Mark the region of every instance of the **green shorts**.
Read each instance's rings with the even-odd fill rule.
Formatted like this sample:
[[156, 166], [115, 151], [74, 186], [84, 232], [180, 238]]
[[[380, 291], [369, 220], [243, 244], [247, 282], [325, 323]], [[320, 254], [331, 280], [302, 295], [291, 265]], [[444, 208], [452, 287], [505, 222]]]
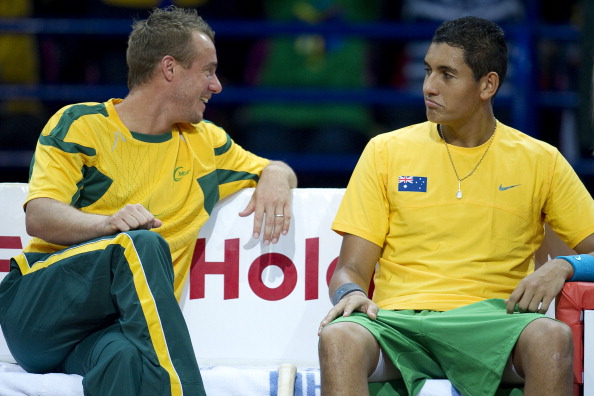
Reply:
[[[406, 394], [416, 395], [422, 388], [426, 379], [449, 379], [457, 390], [464, 395], [486, 396], [496, 394], [500, 383], [502, 374], [512, 350], [523, 329], [532, 321], [539, 318], [550, 318], [542, 314], [517, 312], [507, 315], [505, 301], [500, 299], [491, 299], [448, 311], [418, 311], [410, 310], [398, 311], [380, 310], [375, 321], [369, 319], [365, 314], [359, 313], [336, 319], [333, 323], [346, 321], [355, 322], [365, 327], [374, 335], [382, 349], [402, 374]], [[377, 389], [380, 395], [385, 387], [370, 384], [370, 391]], [[398, 391], [398, 385], [392, 384], [390, 392]]]

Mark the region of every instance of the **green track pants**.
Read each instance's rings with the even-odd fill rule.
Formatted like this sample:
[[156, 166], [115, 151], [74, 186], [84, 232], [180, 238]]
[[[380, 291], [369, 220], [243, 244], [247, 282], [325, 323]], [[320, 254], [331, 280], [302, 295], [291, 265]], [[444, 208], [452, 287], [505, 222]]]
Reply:
[[203, 396], [205, 392], [186, 324], [173, 290], [173, 271], [169, 247], [160, 235], [152, 231], [138, 230], [98, 239], [51, 254], [25, 253], [12, 259], [10, 272], [0, 284], [0, 323], [11, 352], [19, 364], [27, 371], [37, 373], [56, 372], [75, 373], [83, 376], [83, 387], [87, 396], [129, 395], [168, 395]]

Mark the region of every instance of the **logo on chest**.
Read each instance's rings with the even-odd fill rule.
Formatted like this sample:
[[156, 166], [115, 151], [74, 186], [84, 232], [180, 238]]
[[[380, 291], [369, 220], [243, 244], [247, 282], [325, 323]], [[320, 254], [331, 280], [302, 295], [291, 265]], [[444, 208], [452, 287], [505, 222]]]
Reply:
[[398, 191], [407, 192], [405, 191], [414, 192], [427, 192], [427, 177], [417, 176], [398, 176]]
[[179, 167], [174, 170], [173, 177], [174, 181], [176, 182], [180, 181], [183, 177], [190, 173], [190, 170], [184, 170], [184, 168], [183, 167]]
[[500, 184], [499, 189], [499, 191], [505, 191], [513, 188], [516, 187], [520, 186], [521, 184], [512, 185], [506, 186], [502, 186], [504, 185]]

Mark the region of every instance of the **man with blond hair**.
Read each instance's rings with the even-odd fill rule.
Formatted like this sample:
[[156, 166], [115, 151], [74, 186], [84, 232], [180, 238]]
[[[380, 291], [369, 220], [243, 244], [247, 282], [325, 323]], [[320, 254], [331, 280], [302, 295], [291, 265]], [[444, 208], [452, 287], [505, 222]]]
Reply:
[[239, 147], [222, 129], [202, 118], [209, 99], [223, 89], [216, 75], [217, 63], [213, 29], [193, 11], [171, 7], [154, 10], [146, 20], [135, 22], [129, 38], [127, 54], [129, 94], [123, 99], [112, 99], [102, 103], [82, 103], [64, 107], [51, 118], [40, 135], [31, 169], [28, 196], [25, 203], [27, 231], [33, 238], [22, 254], [13, 258], [10, 272], [0, 285], [0, 322], [8, 345], [17, 362], [30, 373], [60, 372], [82, 374], [85, 395], [201, 395], [205, 393], [190, 337], [178, 302], [189, 272], [196, 238], [218, 200], [245, 187], [257, 187], [242, 216], [254, 215], [254, 238], [262, 237], [264, 244], [275, 243], [288, 232], [291, 214], [290, 189], [296, 187], [296, 175], [286, 164], [261, 158]]

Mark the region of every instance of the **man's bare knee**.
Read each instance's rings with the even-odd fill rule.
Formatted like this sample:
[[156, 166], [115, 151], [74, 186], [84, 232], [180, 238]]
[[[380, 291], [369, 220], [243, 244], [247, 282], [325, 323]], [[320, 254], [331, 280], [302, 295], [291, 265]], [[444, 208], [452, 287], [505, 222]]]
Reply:
[[573, 342], [571, 329], [565, 323], [556, 321], [551, 319], [544, 318], [535, 320], [528, 325], [521, 334], [514, 350], [514, 355], [513, 362], [518, 373], [526, 378], [530, 376], [531, 371], [542, 370], [543, 366], [549, 366], [555, 368], [554, 371], [559, 372], [565, 370], [571, 370], [571, 366], [573, 357]]
[[356, 367], [360, 370], [363, 369], [366, 376], [375, 369], [379, 355], [379, 346], [375, 338], [365, 327], [353, 322], [341, 322], [326, 326], [321, 332], [319, 339], [319, 356], [321, 366], [342, 367], [350, 370]]

